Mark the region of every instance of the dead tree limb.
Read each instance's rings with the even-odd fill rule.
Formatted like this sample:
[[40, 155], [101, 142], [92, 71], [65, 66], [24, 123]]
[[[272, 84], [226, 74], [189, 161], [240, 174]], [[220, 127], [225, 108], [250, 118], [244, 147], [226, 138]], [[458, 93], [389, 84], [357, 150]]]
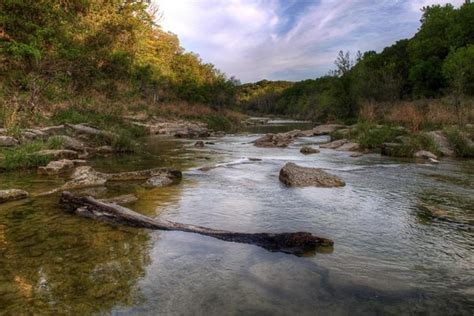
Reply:
[[120, 224], [134, 227], [160, 230], [177, 231], [195, 233], [212, 237], [225, 241], [257, 245], [273, 252], [281, 252], [295, 254], [300, 254], [311, 251], [320, 246], [332, 246], [334, 241], [327, 239], [315, 236], [307, 232], [281, 233], [243, 233], [212, 229], [204, 227], [159, 220], [148, 217], [116, 204], [102, 202], [90, 197], [78, 197], [66, 191], [61, 194], [60, 201], [60, 205], [67, 211], [76, 215], [116, 224]]

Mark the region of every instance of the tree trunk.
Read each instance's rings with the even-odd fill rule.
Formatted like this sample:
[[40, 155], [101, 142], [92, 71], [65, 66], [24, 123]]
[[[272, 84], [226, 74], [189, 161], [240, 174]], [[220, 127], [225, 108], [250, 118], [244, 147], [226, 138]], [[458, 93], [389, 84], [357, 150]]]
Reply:
[[77, 197], [69, 192], [63, 192], [60, 198], [60, 205], [67, 211], [76, 215], [103, 221], [135, 227], [162, 230], [189, 232], [208, 236], [226, 241], [257, 245], [271, 251], [289, 253], [297, 255], [313, 250], [319, 246], [333, 246], [333, 241], [327, 239], [314, 236], [306, 232], [284, 233], [243, 233], [212, 229], [204, 227], [159, 220], [148, 217], [116, 204], [102, 202], [90, 197]]

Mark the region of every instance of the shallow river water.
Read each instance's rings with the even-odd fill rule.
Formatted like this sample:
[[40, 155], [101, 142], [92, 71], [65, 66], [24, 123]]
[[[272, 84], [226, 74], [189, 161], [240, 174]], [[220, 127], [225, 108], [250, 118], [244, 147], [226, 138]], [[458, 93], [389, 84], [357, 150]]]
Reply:
[[[305, 156], [298, 152], [303, 143], [315, 145], [325, 138], [302, 138], [286, 149], [258, 148], [248, 143], [267, 130], [289, 129], [295, 126], [272, 126], [267, 128], [256, 127], [243, 133], [207, 140], [214, 143], [195, 149], [193, 141], [159, 137], [147, 139], [140, 154], [95, 159], [91, 164], [100, 171], [113, 172], [171, 165], [184, 171], [184, 179], [178, 184], [166, 188], [146, 189], [138, 183], [122, 183], [85, 192], [99, 197], [130, 193], [137, 195], [139, 200], [128, 207], [152, 217], [222, 229], [247, 232], [307, 231], [334, 240], [334, 247], [299, 257], [282, 253], [273, 253], [255, 246], [227, 242], [190, 233], [151, 231], [110, 225], [66, 214], [57, 206], [58, 196], [31, 199], [0, 205], [0, 314], [118, 314], [227, 315], [249, 314], [270, 315], [353, 315], [407, 314], [472, 315], [474, 311], [474, 160], [444, 160], [436, 165], [410, 160], [396, 160], [375, 154], [352, 159], [348, 153], [322, 149], [320, 154]], [[279, 169], [289, 160], [305, 166], [319, 167], [344, 179], [347, 185], [342, 188], [287, 188], [278, 181]], [[41, 178], [33, 172], [0, 173], [0, 189], [22, 188], [34, 193], [46, 191], [65, 183], [62, 177]], [[423, 206], [441, 208], [449, 214], [446, 218], [432, 218], [423, 210]], [[220, 167], [201, 172], [198, 167], [216, 165]], [[247, 158], [261, 158], [257, 162]]]

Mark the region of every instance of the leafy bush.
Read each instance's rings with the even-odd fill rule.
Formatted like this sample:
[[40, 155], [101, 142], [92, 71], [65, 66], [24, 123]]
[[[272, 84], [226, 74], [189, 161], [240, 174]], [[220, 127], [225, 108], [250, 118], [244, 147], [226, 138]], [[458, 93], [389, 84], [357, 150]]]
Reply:
[[357, 134], [357, 140], [360, 145], [361, 149], [373, 149], [380, 148], [381, 145], [386, 142], [391, 142], [395, 141], [396, 137], [402, 135], [404, 132], [401, 130], [397, 129], [387, 126], [376, 126], [366, 123], [359, 123], [356, 130]]

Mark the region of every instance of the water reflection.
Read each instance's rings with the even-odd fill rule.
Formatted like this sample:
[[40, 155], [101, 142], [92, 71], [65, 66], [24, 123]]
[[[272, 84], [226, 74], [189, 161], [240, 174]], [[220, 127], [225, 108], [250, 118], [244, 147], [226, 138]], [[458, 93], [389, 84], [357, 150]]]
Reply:
[[59, 213], [53, 199], [32, 201], [26, 205], [5, 207], [0, 208], [0, 305], [3, 311], [12, 314], [77, 313], [86, 314], [109, 310], [112, 306], [137, 303], [140, 295], [135, 286], [138, 279], [144, 275], [144, 270], [150, 259], [148, 254], [149, 236], [143, 231], [108, 226]]

